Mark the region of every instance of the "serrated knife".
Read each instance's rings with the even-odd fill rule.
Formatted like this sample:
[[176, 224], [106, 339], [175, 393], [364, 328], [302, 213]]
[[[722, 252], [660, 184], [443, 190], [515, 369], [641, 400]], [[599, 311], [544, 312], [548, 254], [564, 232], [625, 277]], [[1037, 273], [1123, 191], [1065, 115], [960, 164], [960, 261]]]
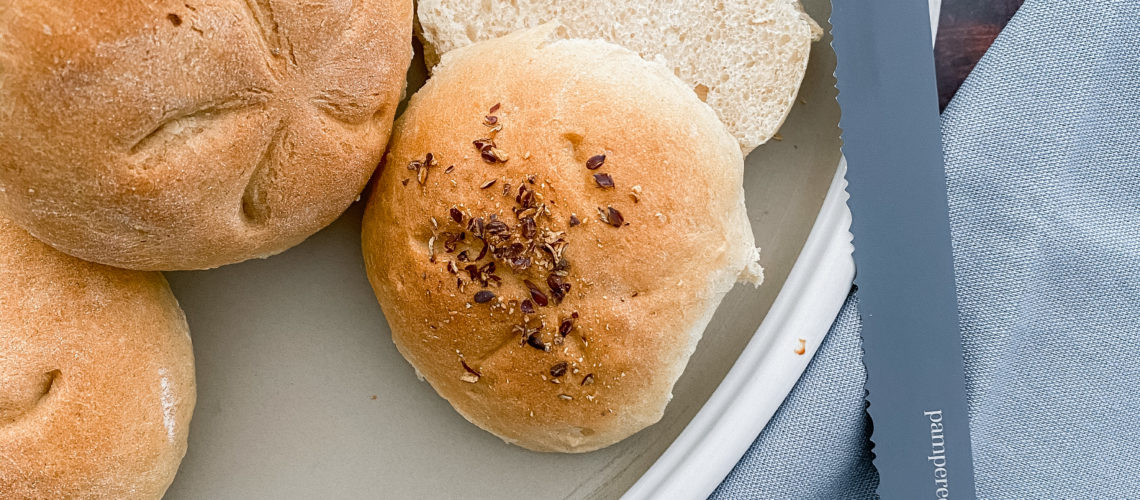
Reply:
[[862, 315], [869, 412], [873, 424], [874, 462], [880, 477], [879, 493], [883, 499], [975, 498], [975, 492], [951, 246], [949, 219], [928, 6], [924, 0], [832, 0], [832, 19], [844, 154], [847, 160], [860, 311]]

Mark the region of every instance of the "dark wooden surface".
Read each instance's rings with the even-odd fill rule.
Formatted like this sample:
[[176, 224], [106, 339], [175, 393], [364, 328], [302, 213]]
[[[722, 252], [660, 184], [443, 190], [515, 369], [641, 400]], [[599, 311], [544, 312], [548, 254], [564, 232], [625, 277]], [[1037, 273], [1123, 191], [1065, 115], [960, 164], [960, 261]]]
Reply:
[[956, 92], [963, 81], [1008, 21], [1021, 5], [1024, 0], [942, 0], [938, 31], [935, 44], [935, 60], [940, 102], [940, 109], [944, 109]]

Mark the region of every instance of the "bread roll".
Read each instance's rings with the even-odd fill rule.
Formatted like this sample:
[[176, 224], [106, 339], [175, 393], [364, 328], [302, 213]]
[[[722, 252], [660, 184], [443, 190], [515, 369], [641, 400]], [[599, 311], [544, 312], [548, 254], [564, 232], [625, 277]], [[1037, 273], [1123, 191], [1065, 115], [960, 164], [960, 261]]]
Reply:
[[61, 2], [15, 0], [0, 4], [0, 206], [20, 225], [58, 250], [90, 261], [143, 271], [209, 268], [284, 251], [331, 222], [357, 197], [381, 158], [411, 58], [412, 1], [376, 0], [315, 2], [218, 0], [194, 1], [93, 0]]
[[645, 62], [634, 53], [603, 41], [552, 40], [552, 25], [448, 52], [397, 122], [385, 162], [368, 203], [363, 226], [363, 248], [367, 272], [392, 331], [396, 346], [423, 377], [467, 419], [509, 442], [538, 451], [584, 452], [610, 445], [659, 420], [673, 387], [718, 303], [739, 277], [758, 282], [760, 271], [742, 191], [742, 156], [736, 143], [712, 111], [662, 65]]
[[160, 274], [126, 271], [80, 261], [49, 248], [0, 215], [0, 455], [0, 496], [6, 500], [41, 499], [159, 499], [171, 483], [186, 449], [188, 426], [196, 399], [193, 357], [186, 321], [164, 278]]
[[417, 5], [418, 33], [426, 49], [429, 66], [439, 59], [437, 55], [477, 41], [498, 37], [516, 30], [556, 20], [566, 26], [560, 36], [578, 38], [600, 38], [631, 49], [647, 59], [662, 61], [719, 114], [745, 154], [773, 137], [792, 108], [807, 65], [812, 40], [820, 40], [822, 31], [795, 0], [725, 0], [721, 1], [663, 0], [644, 2], [633, 0], [418, 0]]

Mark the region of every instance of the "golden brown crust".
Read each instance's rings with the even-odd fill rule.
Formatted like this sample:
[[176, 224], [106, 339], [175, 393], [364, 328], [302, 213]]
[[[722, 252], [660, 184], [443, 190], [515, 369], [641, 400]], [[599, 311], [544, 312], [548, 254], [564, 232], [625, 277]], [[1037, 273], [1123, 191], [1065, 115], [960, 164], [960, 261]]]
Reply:
[[[377, 177], [364, 220], [363, 248], [368, 273], [402, 355], [467, 419], [509, 441], [534, 450], [580, 452], [607, 446], [658, 420], [676, 380], [717, 303], [747, 266], [755, 266], [755, 249], [743, 205], [741, 152], [715, 114], [661, 66], [644, 62], [633, 53], [603, 42], [548, 41], [546, 26], [449, 52], [397, 122], [382, 172]], [[474, 264], [480, 269], [494, 261], [495, 270], [486, 287], [464, 269], [482, 248], [472, 218], [483, 218], [485, 239], [499, 247]], [[551, 255], [561, 253], [569, 263], [564, 279], [571, 287], [559, 304], [550, 277], [562, 268]], [[525, 315], [523, 301], [539, 302], [523, 280], [531, 281], [550, 305], [532, 304], [536, 313]], [[597, 210], [613, 207], [625, 219], [619, 228], [602, 220]], [[509, 228], [508, 242], [491, 233], [491, 215]], [[594, 174], [609, 174], [615, 187], [599, 188]], [[533, 239], [522, 235], [528, 215], [536, 219]], [[506, 162], [482, 160], [483, 154], [495, 155], [495, 148], [507, 154]], [[605, 154], [601, 168], [586, 168], [591, 157]], [[481, 304], [475, 293], [486, 289], [496, 298]], [[494, 138], [481, 154], [473, 140]], [[436, 166], [414, 168], [431, 153]], [[488, 114], [503, 127], [497, 133], [485, 121]], [[573, 323], [564, 339], [558, 330], [568, 318]], [[517, 256], [510, 248], [514, 242], [525, 248]], [[428, 244], [434, 235], [434, 263]], [[446, 248], [463, 231], [464, 239]], [[572, 214], [582, 223], [571, 228]], [[466, 249], [467, 262], [457, 256]]]
[[0, 216], [0, 350], [0, 475], [0, 490], [4, 499], [158, 499], [170, 484], [186, 449], [187, 432], [195, 400], [193, 356], [184, 316], [161, 274], [126, 271], [80, 261], [49, 248]]
[[381, 157], [411, 58], [412, 5], [410, 0], [372, 0], [311, 3], [269, 0], [39, 2], [18, 0], [0, 8], [0, 152], [0, 203], [21, 226], [58, 249], [86, 260], [135, 269], [156, 270], [207, 268], [276, 253], [296, 244], [336, 218], [360, 192]]

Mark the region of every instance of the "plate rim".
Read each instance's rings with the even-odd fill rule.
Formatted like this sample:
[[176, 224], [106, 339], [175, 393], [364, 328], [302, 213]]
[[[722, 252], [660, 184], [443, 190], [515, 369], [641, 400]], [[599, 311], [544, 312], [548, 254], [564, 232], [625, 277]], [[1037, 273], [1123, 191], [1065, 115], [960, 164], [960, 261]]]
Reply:
[[[718, 387], [677, 437], [647, 471], [622, 496], [623, 500], [662, 498], [707, 498], [724, 479], [748, 449], [789, 394], [813, 357], [846, 299], [855, 275], [851, 227], [852, 218], [847, 202], [846, 160], [841, 156], [831, 183], [808, 237], [768, 313]], [[806, 339], [806, 355], [793, 355], [796, 339]]]

